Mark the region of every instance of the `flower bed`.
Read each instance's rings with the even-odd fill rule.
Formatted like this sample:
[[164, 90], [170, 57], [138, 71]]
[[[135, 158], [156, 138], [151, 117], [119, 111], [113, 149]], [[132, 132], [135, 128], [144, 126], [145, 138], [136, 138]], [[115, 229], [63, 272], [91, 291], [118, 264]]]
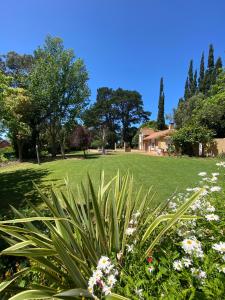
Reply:
[[104, 172], [98, 192], [94, 191], [90, 177], [88, 189], [81, 186], [79, 197], [76, 201], [68, 188], [67, 195], [51, 192], [51, 200], [42, 194], [43, 200], [48, 209], [44, 214], [32, 206], [32, 216], [26, 217], [14, 209], [17, 219], [0, 221], [0, 230], [11, 246], [2, 251], [2, 255], [27, 256], [30, 263], [24, 268], [18, 264], [16, 272], [0, 284], [0, 296], [8, 295], [7, 299], [17, 300], [40, 299], [106, 299], [110, 300], [145, 299], [225, 299], [225, 227], [223, 182], [225, 163], [221, 162], [216, 167], [220, 170], [210, 174], [203, 172], [198, 173], [200, 180], [197, 187], [189, 187], [185, 192], [174, 195], [169, 199], [159, 205], [154, 206], [152, 201], [151, 192], [142, 197], [139, 190], [133, 198], [132, 188], [134, 179], [128, 174], [122, 178], [119, 173], [109, 182], [104, 184]]

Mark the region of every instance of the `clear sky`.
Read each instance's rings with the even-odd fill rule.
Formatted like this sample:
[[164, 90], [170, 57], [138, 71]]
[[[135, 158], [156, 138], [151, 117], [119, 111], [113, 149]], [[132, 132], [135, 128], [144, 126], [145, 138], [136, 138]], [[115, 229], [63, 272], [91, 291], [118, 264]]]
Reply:
[[151, 110], [153, 119], [157, 113], [160, 76], [164, 76], [165, 86], [165, 110], [168, 114], [177, 104], [178, 98], [183, 95], [184, 85], [189, 61], [193, 57], [195, 67], [198, 67], [202, 51], [208, 52], [208, 44], [213, 43], [215, 50], [215, 56], [221, 55], [225, 64], [224, 56], [225, 44], [225, 0], [112, 0], [0, 0], [0, 54], [13, 50], [22, 53], [31, 53], [38, 45], [42, 45], [46, 35], [58, 36], [62, 38], [67, 48], [73, 48], [77, 56], [83, 58], [85, 62], [90, 75], [89, 85], [92, 93], [91, 100], [95, 99], [96, 89], [103, 86], [136, 90], [142, 94], [146, 110]]

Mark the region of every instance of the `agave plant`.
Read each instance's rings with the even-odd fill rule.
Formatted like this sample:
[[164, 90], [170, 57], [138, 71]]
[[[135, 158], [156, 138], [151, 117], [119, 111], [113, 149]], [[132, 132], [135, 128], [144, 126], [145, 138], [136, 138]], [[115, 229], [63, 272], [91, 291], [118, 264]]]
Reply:
[[[162, 203], [153, 209], [149, 209], [154, 197], [150, 190], [143, 196], [141, 188], [135, 191], [133, 177], [128, 174], [121, 176], [119, 172], [114, 178], [107, 182], [102, 171], [99, 187], [96, 191], [89, 176], [87, 187], [82, 184], [78, 186], [76, 196], [70, 190], [68, 181], [66, 180], [66, 191], [62, 192], [52, 189], [48, 197], [39, 191], [48, 212], [48, 216], [29, 202], [33, 216], [26, 217], [16, 209], [12, 208], [15, 215], [15, 220], [0, 221], [0, 229], [2, 236], [8, 243], [9, 247], [2, 251], [1, 255], [9, 255], [29, 258], [30, 265], [14, 274], [12, 278], [0, 283], [0, 293], [8, 291], [13, 295], [9, 300], [44, 299], [84, 299], [93, 298], [92, 294], [87, 290], [88, 280], [91, 276], [93, 268], [96, 268], [99, 258], [103, 255], [115, 258], [118, 253], [125, 256], [128, 229], [132, 228], [131, 221], [134, 215], [138, 213], [139, 217], [135, 225], [135, 234], [143, 233], [140, 239], [140, 247], [147, 244], [146, 257], [165, 233], [180, 219], [189, 219], [194, 217], [185, 215], [185, 213], [190, 206], [199, 196], [200, 192], [195, 194], [189, 199], [173, 214], [161, 215], [160, 212], [164, 209], [165, 203]], [[15, 286], [19, 279], [33, 272], [39, 274], [39, 283], [30, 283], [25, 289]], [[127, 299], [113, 293], [104, 298], [108, 299]], [[163, 221], [165, 225], [161, 226]], [[151, 237], [154, 232], [154, 238]]]

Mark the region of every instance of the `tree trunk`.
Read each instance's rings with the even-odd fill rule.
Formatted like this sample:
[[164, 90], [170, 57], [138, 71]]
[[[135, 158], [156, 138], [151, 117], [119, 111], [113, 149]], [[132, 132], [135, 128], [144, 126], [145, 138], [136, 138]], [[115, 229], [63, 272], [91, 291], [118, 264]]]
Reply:
[[22, 157], [23, 143], [21, 140], [17, 139], [18, 153], [19, 162], [22, 162]]
[[57, 153], [57, 148], [56, 139], [55, 135], [53, 138], [52, 136], [51, 149], [51, 154], [52, 158], [55, 158]]
[[63, 159], [67, 158], [65, 156], [65, 150], [64, 143], [60, 143], [61, 154]]

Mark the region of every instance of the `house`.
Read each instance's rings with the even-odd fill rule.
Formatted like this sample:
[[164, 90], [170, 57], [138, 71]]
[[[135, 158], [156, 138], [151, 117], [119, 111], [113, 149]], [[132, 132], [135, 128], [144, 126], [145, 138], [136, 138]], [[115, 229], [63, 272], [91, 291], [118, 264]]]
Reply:
[[6, 140], [0, 140], [0, 149], [5, 148], [11, 146], [11, 144]]
[[141, 128], [139, 136], [139, 150], [149, 152], [154, 155], [162, 155], [166, 153], [167, 153], [168, 148], [171, 144], [171, 137], [174, 132], [175, 132], [174, 125], [172, 122], [167, 130], [155, 131], [155, 130], [148, 128]]

